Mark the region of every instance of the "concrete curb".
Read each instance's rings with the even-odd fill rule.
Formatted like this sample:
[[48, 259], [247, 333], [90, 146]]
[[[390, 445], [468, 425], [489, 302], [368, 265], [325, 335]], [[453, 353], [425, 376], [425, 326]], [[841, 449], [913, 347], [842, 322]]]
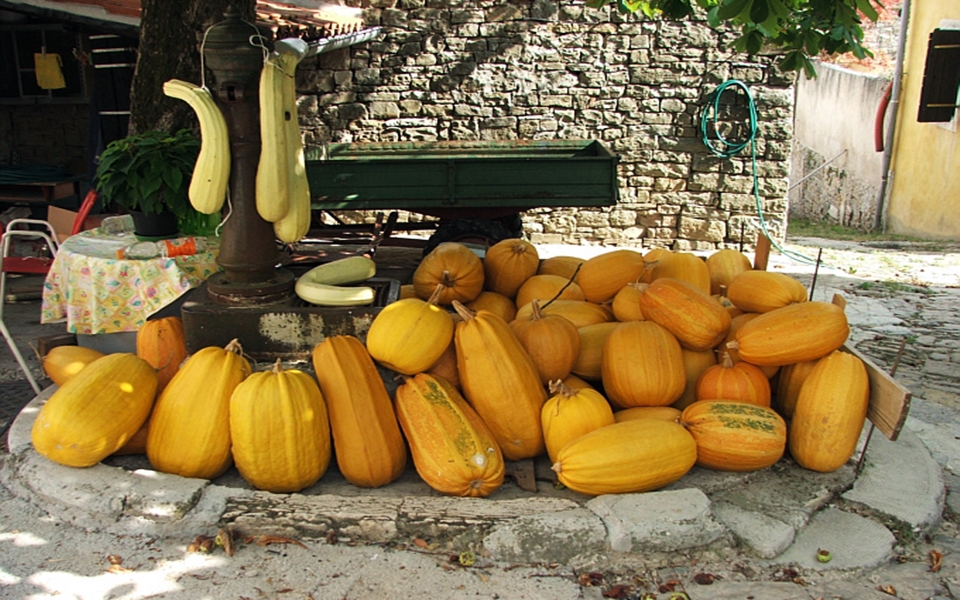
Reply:
[[[357, 543], [405, 543], [417, 537], [450, 546], [481, 548], [491, 559], [521, 563], [562, 563], [585, 553], [656, 553], [739, 544], [742, 550], [778, 564], [794, 564], [816, 568], [847, 569], [877, 566], [890, 558], [895, 537], [882, 523], [828, 506], [842, 498], [925, 531], [938, 521], [944, 502], [943, 482], [929, 453], [914, 435], [906, 434], [904, 444], [873, 440], [868, 455], [870, 466], [861, 482], [855, 480], [852, 464], [828, 475], [806, 471], [786, 459], [771, 468], [748, 474], [726, 473], [697, 469], [664, 490], [639, 494], [558, 497], [545, 495], [505, 495], [484, 499], [445, 497], [415, 484], [402, 484], [373, 493], [345, 487], [338, 493], [273, 494], [159, 473], [149, 469], [130, 470], [101, 464], [83, 470], [58, 465], [35, 453], [30, 442], [30, 431], [37, 412], [52, 392], [48, 388], [24, 409], [9, 430], [9, 455], [0, 467], [0, 479], [15, 494], [79, 526], [114, 533], [137, 533], [188, 538], [224, 525], [317, 539], [333, 537]], [[890, 505], [887, 480], [913, 474], [918, 497], [940, 490], [921, 506]], [[816, 562], [816, 549], [835, 537], [840, 528], [851, 549], [829, 564]]]

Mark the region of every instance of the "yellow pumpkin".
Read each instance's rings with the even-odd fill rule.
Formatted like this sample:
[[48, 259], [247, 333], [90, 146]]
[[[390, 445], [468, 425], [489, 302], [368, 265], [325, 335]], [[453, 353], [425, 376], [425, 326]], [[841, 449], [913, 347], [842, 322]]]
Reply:
[[680, 422], [681, 410], [672, 406], [659, 406], [655, 407], [636, 407], [620, 410], [614, 413], [614, 418], [616, 422], [639, 419], [659, 419], [674, 422]]
[[728, 343], [728, 347], [734, 347], [742, 360], [760, 366], [781, 366], [820, 358], [841, 347], [849, 335], [849, 326], [843, 309], [835, 304], [818, 301], [810, 301], [790, 305], [762, 314], [746, 323], [737, 331], [735, 343]]
[[619, 326], [619, 322], [603, 322], [577, 328], [581, 343], [581, 349], [576, 362], [572, 368], [572, 373], [590, 381], [600, 381], [602, 377], [603, 349], [608, 335]]
[[716, 354], [713, 350], [699, 351], [694, 351], [686, 349], [682, 349], [682, 358], [686, 381], [684, 390], [680, 397], [670, 405], [681, 410], [685, 408], [696, 401], [696, 384], [701, 374], [708, 368], [717, 364], [717, 359]]
[[605, 426], [578, 438], [561, 449], [552, 467], [561, 483], [572, 490], [589, 495], [615, 494], [643, 492], [659, 489], [682, 478], [695, 464], [697, 457], [697, 446], [692, 435], [682, 425], [658, 419], [636, 419]]
[[632, 321], [620, 324], [608, 335], [603, 347], [602, 358], [602, 382], [608, 398], [613, 404], [621, 408], [629, 408], [635, 406], [663, 406], [671, 404], [681, 396], [686, 380], [680, 344], [672, 334], [661, 326], [651, 321]]
[[560, 450], [570, 442], [594, 430], [615, 423], [614, 415], [609, 402], [598, 392], [591, 388], [571, 388], [558, 381], [551, 382], [550, 388], [551, 396], [543, 406], [541, 413], [541, 420], [548, 455], [552, 462], [556, 460]]
[[398, 386], [396, 393], [396, 412], [404, 434], [409, 444], [415, 467], [422, 479], [433, 489], [443, 494], [465, 497], [485, 497], [500, 487], [504, 479], [505, 467], [501, 450], [486, 424], [460, 394], [445, 379], [427, 374], [418, 374]]
[[698, 379], [696, 386], [696, 397], [697, 401], [708, 400], [727, 400], [747, 403], [759, 406], [769, 407], [771, 403], [771, 388], [768, 378], [759, 367], [742, 361], [737, 363], [733, 362], [728, 353], [723, 352], [720, 363], [705, 370]]
[[706, 258], [706, 264], [710, 277], [711, 287], [710, 294], [725, 296], [727, 288], [734, 277], [745, 271], [752, 270], [752, 265], [749, 258], [740, 251], [726, 247], [711, 254]]
[[730, 326], [731, 318], [728, 312], [712, 297], [688, 282], [672, 278], [664, 277], [656, 279], [644, 289], [639, 299], [639, 304], [645, 318], [662, 326], [673, 334], [683, 347], [696, 351], [707, 350], [716, 346], [724, 339]]
[[603, 253], [590, 258], [583, 264], [580, 270], [578, 281], [583, 292], [585, 299], [592, 302], [601, 303], [612, 300], [619, 290], [629, 283], [636, 282], [641, 278], [646, 270], [646, 265], [642, 253], [629, 249], [620, 249]]
[[[604, 306], [582, 300], [555, 300], [548, 303], [541, 302], [540, 309], [543, 314], [556, 314], [566, 318], [579, 328], [598, 323], [612, 321], [612, 313]], [[515, 319], [528, 319], [533, 311], [532, 302], [518, 308]]]
[[42, 359], [42, 366], [44, 371], [54, 384], [61, 386], [93, 361], [104, 356], [104, 353], [94, 349], [75, 345], [54, 346]]
[[454, 325], [448, 312], [438, 306], [440, 296], [443, 292], [443, 287], [438, 285], [430, 299], [425, 301], [419, 298], [408, 298], [391, 303], [381, 309], [372, 322], [366, 336], [366, 345], [370, 355], [378, 362], [391, 369], [403, 374], [413, 374], [425, 371], [438, 360], [452, 340]]
[[512, 238], [499, 241], [487, 249], [483, 261], [485, 276], [485, 289], [498, 293], [508, 298], [514, 298], [521, 285], [529, 278], [536, 275], [540, 265], [539, 256], [535, 246], [529, 242], [518, 238]]
[[617, 321], [623, 322], [628, 321], [645, 319], [640, 304], [640, 298], [648, 284], [636, 283], [628, 283], [617, 292], [613, 299], [611, 306], [613, 314]]
[[556, 314], [541, 314], [538, 300], [532, 300], [533, 312], [529, 319], [518, 319], [511, 322], [510, 327], [532, 360], [543, 384], [562, 379], [569, 375], [580, 354], [581, 344], [579, 333], [574, 324], [564, 317]]
[[439, 285], [443, 287], [437, 303], [447, 307], [454, 300], [464, 303], [475, 299], [483, 289], [484, 281], [484, 269], [481, 259], [466, 245], [456, 242], [445, 242], [440, 244], [423, 258], [413, 273], [412, 280], [417, 296], [424, 300], [430, 299]]
[[498, 443], [505, 458], [511, 460], [536, 457], [545, 450], [539, 411], [546, 399], [546, 393], [534, 363], [506, 322], [495, 314], [485, 311], [474, 313], [457, 301], [452, 304], [463, 320], [456, 325], [455, 337], [458, 368], [463, 394], [488, 426]]
[[508, 322], [512, 321], [516, 316], [517, 308], [513, 300], [505, 295], [492, 291], [482, 291], [475, 299], [467, 303], [466, 306], [475, 312], [479, 310], [487, 310], [495, 313]]
[[251, 372], [251, 368], [238, 341], [233, 339], [225, 348], [213, 347], [202, 348], [188, 358], [158, 398], [151, 417], [146, 446], [147, 457], [156, 470], [185, 477], [212, 479], [224, 473], [231, 466], [230, 398], [236, 388]]
[[572, 279], [577, 282], [579, 273], [579, 269], [586, 259], [569, 256], [554, 256], [542, 260], [538, 269], [537, 274], [542, 274], [557, 275], [562, 277], [566, 280]]
[[406, 448], [387, 388], [367, 350], [356, 337], [342, 335], [327, 337], [314, 348], [312, 355], [313, 366], [327, 407], [338, 467], [345, 479], [358, 487], [376, 488], [388, 484], [401, 475], [406, 463]]
[[711, 290], [711, 283], [709, 270], [704, 259], [690, 252], [671, 252], [662, 254], [657, 257], [657, 264], [653, 268], [651, 283], [661, 278], [667, 278], [678, 279], [689, 283], [704, 293], [709, 295]]
[[[730, 356], [731, 360], [735, 363], [743, 361], [739, 354], [736, 343], [731, 344], [730, 342], [735, 342], [737, 333], [742, 326], [761, 315], [761, 313], [743, 313], [732, 317], [730, 326], [727, 335], [717, 348], [718, 352], [724, 352]], [[780, 366], [768, 366], [754, 365], [759, 367], [769, 379], [773, 378], [779, 370]]]
[[158, 393], [162, 392], [188, 355], [185, 339], [185, 335], [181, 318], [176, 316], [170, 316], [146, 321], [136, 333], [136, 354], [157, 369], [158, 381]]
[[114, 353], [95, 360], [57, 389], [41, 407], [33, 425], [31, 435], [33, 446], [39, 454], [59, 464], [76, 467], [92, 466], [119, 449], [135, 434], [148, 417], [156, 395], [157, 379], [155, 371], [147, 362], [130, 353]]
[[324, 400], [315, 380], [308, 374], [295, 369], [283, 370], [278, 359], [272, 370], [254, 373], [236, 387], [230, 402], [230, 435], [233, 440], [233, 456], [237, 468], [244, 480], [257, 489], [278, 493], [292, 493], [310, 487], [325, 474], [331, 458], [330, 429]]
[[785, 450], [787, 437], [787, 426], [783, 419], [772, 409], [754, 404], [724, 400], [706, 400], [697, 402], [684, 409], [681, 422], [693, 436], [697, 445], [697, 464], [702, 467], [716, 470], [742, 472], [758, 470], [771, 466], [781, 458]]
[[777, 380], [777, 390], [772, 402], [775, 409], [786, 419], [792, 419], [802, 386], [819, 359], [787, 365], [781, 368]]
[[669, 249], [663, 248], [653, 248], [643, 255], [647, 269], [638, 282], [645, 283], [650, 283], [654, 280], [655, 267], [659, 264], [660, 260], [673, 253]]
[[802, 467], [819, 472], [832, 472], [844, 465], [853, 456], [868, 412], [870, 393], [869, 378], [863, 361], [851, 354], [837, 350], [818, 361], [802, 385], [789, 428], [789, 446], [792, 456]]
[[527, 306], [533, 299], [538, 299], [543, 304], [555, 299], [581, 301], [585, 299], [580, 286], [576, 283], [556, 275], [534, 275], [526, 280], [521, 286], [516, 295], [515, 301], [518, 309]]
[[457, 365], [456, 344], [452, 338], [446, 349], [437, 362], [429, 368], [426, 372], [430, 374], [444, 379], [459, 390], [461, 386]]
[[807, 301], [808, 293], [805, 287], [796, 279], [783, 273], [772, 272], [760, 270], [748, 270], [736, 275], [729, 283], [727, 289], [727, 297], [736, 306], [746, 312], [757, 313], [765, 313], [788, 305]]

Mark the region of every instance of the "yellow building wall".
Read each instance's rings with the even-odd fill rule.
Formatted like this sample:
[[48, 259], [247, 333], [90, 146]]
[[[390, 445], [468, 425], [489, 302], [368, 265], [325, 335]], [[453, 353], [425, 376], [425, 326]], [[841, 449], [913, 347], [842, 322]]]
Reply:
[[[897, 122], [898, 129], [891, 162], [893, 172], [887, 210], [888, 232], [928, 239], [960, 240], [960, 126], [954, 127], [954, 131], [934, 123], [917, 123], [917, 116], [929, 35], [944, 19], [960, 21], [960, 0], [912, 0], [899, 111]], [[960, 117], [955, 117], [954, 125], [958, 125]]]

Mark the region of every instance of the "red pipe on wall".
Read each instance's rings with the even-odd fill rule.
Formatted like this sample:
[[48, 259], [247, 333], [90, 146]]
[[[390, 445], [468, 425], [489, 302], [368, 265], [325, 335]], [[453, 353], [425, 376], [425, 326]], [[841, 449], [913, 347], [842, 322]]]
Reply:
[[885, 116], [891, 99], [891, 95], [894, 82], [890, 81], [887, 85], [878, 107], [875, 119], [875, 127], [874, 131], [875, 143], [875, 148], [876, 152], [884, 152], [884, 128]]

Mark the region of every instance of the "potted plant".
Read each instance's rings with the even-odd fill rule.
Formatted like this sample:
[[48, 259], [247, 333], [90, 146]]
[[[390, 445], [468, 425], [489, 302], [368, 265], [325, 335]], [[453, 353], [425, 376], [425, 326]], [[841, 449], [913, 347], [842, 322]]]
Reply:
[[191, 219], [195, 214], [188, 197], [188, 187], [201, 144], [190, 130], [183, 129], [175, 133], [151, 130], [112, 141], [101, 154], [96, 171], [96, 186], [104, 207], [116, 207], [132, 215], [135, 223], [135, 232], [138, 236], [156, 238], [176, 236], [180, 228], [180, 223]]

